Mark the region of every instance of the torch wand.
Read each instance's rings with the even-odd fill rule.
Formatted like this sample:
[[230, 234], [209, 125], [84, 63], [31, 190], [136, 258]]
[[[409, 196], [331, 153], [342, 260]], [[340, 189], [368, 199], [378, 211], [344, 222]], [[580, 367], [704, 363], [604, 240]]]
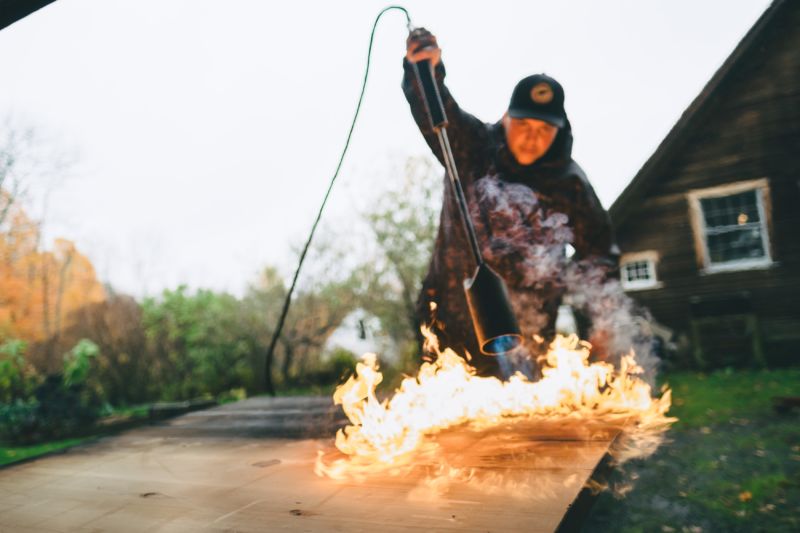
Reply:
[[458, 174], [447, 131], [447, 119], [430, 60], [425, 59], [413, 64], [417, 79], [433, 129], [437, 135], [450, 184], [457, 202], [458, 210], [476, 266], [474, 275], [464, 281], [465, 294], [481, 352], [487, 355], [500, 355], [510, 351], [522, 343], [522, 335], [509, 301], [506, 285], [502, 278], [484, 261], [470, 215], [464, 191]]

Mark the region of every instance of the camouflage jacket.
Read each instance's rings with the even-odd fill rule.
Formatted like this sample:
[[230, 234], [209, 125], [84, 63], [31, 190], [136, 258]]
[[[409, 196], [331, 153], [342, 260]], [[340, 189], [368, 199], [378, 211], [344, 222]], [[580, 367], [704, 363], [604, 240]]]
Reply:
[[[562, 276], [566, 258], [564, 254], [565, 243], [575, 248], [574, 260], [594, 260], [610, 265], [606, 270], [616, 276], [617, 262], [610, 220], [583, 171], [571, 158], [572, 135], [569, 123], [561, 129], [549, 151], [532, 165], [523, 166], [517, 163], [506, 144], [503, 123], [487, 124], [461, 109], [444, 83], [445, 69], [440, 61], [435, 71], [448, 121], [447, 130], [459, 175], [463, 185], [484, 258], [505, 280], [521, 327], [526, 338], [538, 335], [548, 340], [553, 336], [557, 311], [566, 288]], [[482, 374], [498, 374], [496, 358], [480, 356], [463, 289], [463, 280], [473, 275], [475, 266], [453, 192], [446, 176], [444, 199], [434, 251], [418, 302], [418, 315], [421, 322], [432, 324], [443, 345], [472, 355], [472, 363]], [[425, 139], [438, 160], [444, 164], [437, 137], [432, 128], [411, 64], [404, 59], [405, 73], [402, 86], [413, 116]], [[436, 312], [431, 315], [431, 302], [436, 302]]]

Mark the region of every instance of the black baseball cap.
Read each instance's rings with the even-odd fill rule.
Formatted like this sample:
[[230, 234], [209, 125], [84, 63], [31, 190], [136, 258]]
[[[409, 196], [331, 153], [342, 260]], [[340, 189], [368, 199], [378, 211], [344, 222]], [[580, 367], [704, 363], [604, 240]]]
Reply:
[[513, 118], [533, 118], [542, 120], [560, 128], [564, 127], [566, 123], [566, 114], [564, 110], [564, 92], [562, 86], [554, 79], [544, 74], [535, 74], [522, 79], [514, 88], [508, 110], [508, 114]]

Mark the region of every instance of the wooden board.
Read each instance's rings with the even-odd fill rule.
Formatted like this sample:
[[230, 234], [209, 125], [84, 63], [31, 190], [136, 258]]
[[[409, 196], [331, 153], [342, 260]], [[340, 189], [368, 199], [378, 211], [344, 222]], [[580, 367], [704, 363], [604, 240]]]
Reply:
[[449, 465], [474, 471], [474, 482], [446, 484], [446, 490], [433, 489], [425, 481], [432, 469], [423, 463], [404, 477], [376, 476], [362, 482], [337, 482], [314, 475], [313, 466], [318, 449], [332, 454], [332, 438], [291, 439], [253, 436], [286, 430], [290, 418], [296, 423], [290, 434], [324, 430], [329, 433], [336, 412], [327, 399], [255, 399], [187, 415], [161, 425], [143, 428], [0, 471], [0, 531], [89, 532], [164, 531], [405, 531], [554, 531], [607, 450], [616, 432], [598, 425], [570, 422], [515, 425], [484, 432], [450, 431], [436, 436]]

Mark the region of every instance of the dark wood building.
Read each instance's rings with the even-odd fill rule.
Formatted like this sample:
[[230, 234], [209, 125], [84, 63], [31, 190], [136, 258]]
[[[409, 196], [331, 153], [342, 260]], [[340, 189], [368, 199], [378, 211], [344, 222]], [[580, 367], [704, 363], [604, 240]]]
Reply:
[[763, 14], [683, 115], [610, 209], [621, 250], [623, 283], [630, 296], [650, 309], [656, 321], [672, 329], [684, 356], [700, 366], [800, 364], [800, 1], [776, 0]]

